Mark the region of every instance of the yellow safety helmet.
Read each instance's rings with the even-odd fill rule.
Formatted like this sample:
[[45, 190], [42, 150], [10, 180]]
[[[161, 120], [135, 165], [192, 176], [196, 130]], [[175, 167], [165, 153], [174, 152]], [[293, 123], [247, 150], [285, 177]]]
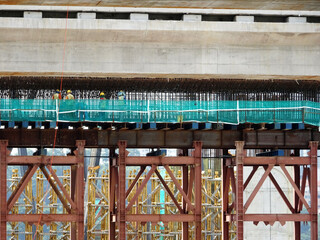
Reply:
[[105, 95], [104, 92], [101, 92], [100, 95], [101, 96]]
[[71, 90], [67, 90], [67, 93], [71, 93]]
[[60, 90], [58, 89], [56, 89], [56, 93], [60, 93]]

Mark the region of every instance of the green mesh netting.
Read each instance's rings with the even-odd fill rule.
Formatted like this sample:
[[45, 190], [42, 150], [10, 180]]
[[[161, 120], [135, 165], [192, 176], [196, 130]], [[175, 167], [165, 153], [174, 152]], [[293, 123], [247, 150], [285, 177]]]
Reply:
[[248, 122], [253, 123], [303, 123], [320, 126], [320, 103], [308, 101], [174, 101], [152, 100], [106, 100], [94, 99], [66, 100], [36, 99], [32, 100], [10, 99], [0, 99], [0, 121], [67, 121], [74, 122], [83, 121], [106, 122], [167, 122], [171, 123], [182, 122], [217, 122], [235, 124]]

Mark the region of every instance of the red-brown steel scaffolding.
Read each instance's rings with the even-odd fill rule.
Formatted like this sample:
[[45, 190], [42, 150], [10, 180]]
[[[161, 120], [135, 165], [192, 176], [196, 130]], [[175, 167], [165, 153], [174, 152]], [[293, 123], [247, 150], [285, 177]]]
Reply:
[[[189, 239], [189, 227], [188, 223], [195, 222], [195, 239], [201, 239], [201, 188], [201, 156], [202, 142], [194, 142], [194, 150], [191, 156], [167, 157], [159, 156], [137, 157], [129, 157], [126, 149], [127, 145], [126, 141], [118, 141], [119, 151], [119, 157], [112, 159], [110, 166], [110, 217], [111, 221], [109, 232], [109, 240], [115, 239], [115, 225], [117, 222], [119, 231], [118, 235], [118, 239], [122, 240], [126, 240], [126, 222], [137, 222], [141, 224], [148, 222], [156, 223], [161, 221], [165, 224], [173, 221], [183, 223], [183, 234], [182, 239], [185, 240]], [[131, 208], [153, 174], [155, 173], [172, 199], [180, 214], [141, 214], [143, 213], [131, 214], [127, 213]], [[174, 184], [182, 196], [183, 202], [182, 207], [172, 192], [157, 169], [158, 166], [163, 166], [166, 170]], [[140, 166], [140, 170], [136, 177], [126, 190], [126, 166]], [[137, 189], [132, 199], [126, 204], [127, 198], [147, 166], [152, 166], [145, 178]], [[181, 166], [183, 169], [183, 187], [179, 182], [171, 170], [169, 166]], [[192, 196], [194, 186], [194, 202], [192, 202]]]
[[[318, 142], [311, 141], [309, 145], [310, 149], [310, 153], [308, 157], [291, 156], [287, 157], [247, 157], [243, 141], [236, 141], [236, 159], [229, 158], [224, 159], [222, 164], [223, 212], [223, 239], [230, 239], [229, 232], [230, 223], [236, 223], [237, 233], [237, 240], [244, 240], [244, 229], [243, 225], [244, 221], [251, 221], [256, 225], [260, 222], [272, 225], [278, 220], [283, 226], [287, 221], [291, 221], [295, 222], [295, 240], [301, 239], [300, 226], [300, 221], [309, 221], [311, 224], [311, 240], [318, 240], [317, 211], [318, 207], [317, 196], [317, 154]], [[247, 214], [246, 212], [267, 177], [269, 177], [283, 200], [291, 212], [291, 214]], [[294, 206], [291, 203], [274, 177], [271, 171], [275, 166], [279, 166], [295, 191]], [[244, 202], [243, 195], [244, 191], [253, 177], [260, 165], [266, 171], [256, 185], [246, 202]], [[305, 197], [305, 191], [307, 179], [309, 180], [310, 196], [310, 206]], [[245, 182], [243, 178], [243, 169], [250, 166], [253, 167], [251, 172]], [[290, 166], [294, 167], [294, 180], [291, 176], [285, 166]], [[228, 197], [228, 194], [231, 186], [235, 198], [232, 202]], [[307, 214], [300, 213], [304, 205], [308, 212]], [[300, 167], [303, 166], [303, 172], [302, 179], [300, 179]]]
[[[84, 240], [84, 149], [85, 141], [82, 140], [76, 141], [77, 150], [74, 151], [74, 156], [10, 156], [10, 152], [7, 148], [8, 144], [8, 140], [0, 140], [0, 161], [1, 165], [0, 184], [0, 191], [1, 195], [0, 200], [1, 212], [0, 217], [1, 221], [0, 225], [1, 229], [0, 240], [6, 240], [6, 228], [7, 222], [27, 222], [30, 224], [44, 224], [54, 222], [71, 222], [71, 240]], [[44, 175], [62, 203], [68, 214], [10, 214], [11, 209], [38, 168], [40, 168]], [[7, 167], [10, 165], [27, 165], [28, 169], [7, 201]], [[71, 167], [71, 194], [69, 194], [51, 167], [51, 166], [63, 165]]]

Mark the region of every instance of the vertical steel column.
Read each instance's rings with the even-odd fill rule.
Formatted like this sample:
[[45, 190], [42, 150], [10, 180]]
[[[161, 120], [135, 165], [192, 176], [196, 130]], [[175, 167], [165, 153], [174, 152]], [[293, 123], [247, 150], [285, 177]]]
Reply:
[[[188, 175], [188, 166], [183, 166], [182, 169], [182, 178], [183, 190], [186, 194], [188, 191], [188, 180], [189, 182]], [[187, 222], [183, 222], [182, 229], [182, 240], [189, 240], [189, 223]], [[187, 215], [188, 211], [186, 207], [186, 202], [184, 198], [183, 199], [183, 211], [185, 215], [186, 213]]]
[[243, 240], [244, 235], [243, 234], [244, 207], [243, 202], [243, 172], [244, 146], [244, 142], [242, 141], [237, 141], [235, 142], [236, 148], [236, 161], [237, 171], [236, 192], [236, 210], [237, 236], [237, 240]]
[[115, 171], [117, 171], [114, 156], [115, 158], [115, 149], [113, 148], [109, 150], [109, 240], [115, 240], [116, 238], [116, 220], [115, 222], [116, 210], [115, 206], [116, 182], [117, 180]]
[[194, 149], [195, 165], [195, 234], [196, 240], [200, 240], [201, 238], [201, 226], [202, 196], [202, 185], [201, 162], [201, 158], [202, 142], [197, 141], [193, 143], [195, 144], [194, 145], [195, 151]]
[[[70, 178], [70, 190], [71, 198], [76, 204], [76, 185], [77, 169], [77, 165], [72, 165], [70, 171], [71, 169]], [[72, 222], [70, 223], [71, 227], [70, 230], [71, 240], [77, 240], [77, 224], [76, 222]]]
[[228, 197], [229, 187], [229, 181], [227, 181], [227, 178], [228, 166], [226, 166], [226, 159], [222, 159], [221, 162], [221, 181], [222, 209], [222, 239], [225, 240], [229, 240], [229, 221], [227, 221], [227, 217], [229, 201], [229, 195]]
[[314, 240], [318, 239], [318, 225], [317, 227], [318, 222], [317, 215], [318, 207], [318, 203], [317, 199], [318, 195], [317, 190], [317, 154], [318, 142], [311, 141], [309, 144], [310, 150], [311, 165], [310, 168], [310, 176], [311, 184], [310, 182], [311, 207], [311, 239]]
[[84, 181], [84, 151], [85, 141], [83, 140], [77, 140], [76, 142], [77, 150], [75, 154], [77, 159], [76, 180], [76, 190], [75, 188], [76, 194], [76, 202], [78, 212], [77, 229], [77, 240], [83, 240], [84, 238], [84, 186], [85, 188]]
[[[294, 223], [294, 232], [295, 240], [300, 240], [301, 238], [301, 222], [299, 221], [295, 222]], [[300, 165], [296, 165], [295, 167], [294, 165], [294, 179], [295, 183], [300, 190]], [[295, 191], [294, 196], [294, 207], [295, 213], [299, 213], [299, 197]], [[300, 156], [300, 151], [301, 150], [297, 149], [295, 151], [295, 156]]]
[[119, 235], [118, 239], [121, 240], [126, 240], [126, 148], [127, 144], [126, 141], [119, 141], [118, 146], [119, 144], [119, 164], [118, 162], [119, 170], [118, 178], [119, 190], [119, 195], [118, 204], [119, 202], [118, 209], [118, 221]]
[[0, 240], [5, 240], [7, 239], [6, 234], [7, 214], [7, 149], [8, 141], [6, 140], [0, 140]]

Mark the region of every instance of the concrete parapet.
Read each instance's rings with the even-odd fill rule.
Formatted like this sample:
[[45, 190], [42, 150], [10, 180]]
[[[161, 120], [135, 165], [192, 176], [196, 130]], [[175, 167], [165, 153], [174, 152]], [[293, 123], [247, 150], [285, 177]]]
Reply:
[[96, 13], [92, 12], [80, 12], [78, 13], [77, 14], [77, 18], [80, 19], [96, 19]]
[[254, 22], [254, 16], [235, 16], [234, 21], [239, 22]]
[[286, 22], [291, 23], [305, 23], [307, 22], [307, 18], [305, 17], [288, 17], [287, 19], [286, 17]]
[[24, 18], [42, 18], [42, 12], [28, 11], [24, 11]]
[[202, 15], [189, 14], [185, 14], [184, 16], [183, 14], [183, 21], [201, 21], [202, 19]]
[[133, 13], [131, 13], [130, 16], [130, 20], [147, 21], [149, 18], [149, 14]]

